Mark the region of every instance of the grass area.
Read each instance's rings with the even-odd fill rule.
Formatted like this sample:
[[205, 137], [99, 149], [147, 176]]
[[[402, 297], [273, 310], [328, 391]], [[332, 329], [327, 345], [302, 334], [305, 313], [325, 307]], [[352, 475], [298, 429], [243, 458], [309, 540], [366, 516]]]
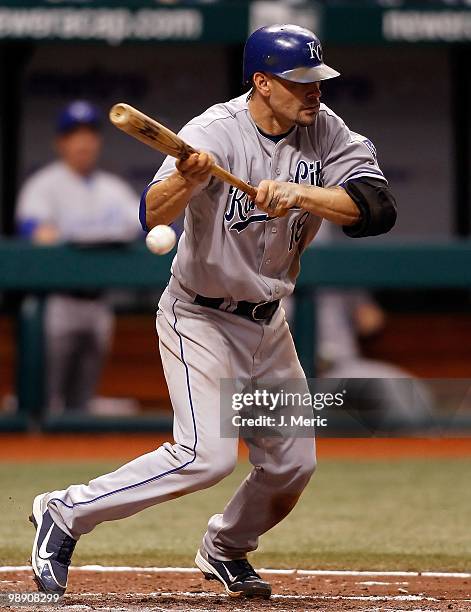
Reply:
[[[356, 462], [324, 460], [296, 508], [287, 519], [262, 538], [259, 550], [251, 559], [256, 566], [276, 567], [333, 568], [340, 569], [469, 570], [471, 559], [470, 511], [471, 507], [471, 459], [423, 460]], [[234, 474], [214, 488], [157, 506], [117, 523], [105, 523], [79, 541], [74, 558], [74, 564], [172, 565], [185, 566], [191, 565], [209, 516], [221, 510], [250, 467], [242, 462]], [[0, 544], [0, 565], [24, 564], [29, 557], [33, 529], [27, 520], [33, 496], [39, 492], [57, 489], [73, 482], [82, 482], [118, 467], [115, 463], [95, 463], [41, 464], [0, 464], [1, 501]]]

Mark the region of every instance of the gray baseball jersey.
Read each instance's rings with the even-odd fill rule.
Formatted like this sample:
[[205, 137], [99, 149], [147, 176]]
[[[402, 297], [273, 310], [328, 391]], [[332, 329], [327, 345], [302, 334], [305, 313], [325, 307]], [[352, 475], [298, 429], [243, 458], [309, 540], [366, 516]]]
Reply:
[[[201, 186], [186, 208], [184, 229], [172, 267], [172, 275], [186, 288], [208, 297], [221, 297], [254, 302], [276, 300], [292, 293], [299, 270], [300, 255], [316, 234], [321, 223], [320, 218], [301, 209], [293, 209], [283, 218], [271, 218], [252, 203], [244, 193], [213, 177], [209, 184]], [[182, 138], [196, 148], [211, 153], [219, 165], [256, 187], [262, 179], [290, 181], [325, 187], [340, 185], [350, 179], [366, 176], [385, 179], [377, 163], [375, 148], [368, 139], [350, 130], [338, 116], [323, 103], [312, 127], [296, 127], [282, 140], [276, 144], [258, 130], [250, 114], [246, 94], [228, 102], [213, 106], [187, 124], [180, 132]], [[168, 157], [156, 174], [153, 183], [167, 178], [175, 169], [175, 158]]]
[[61, 239], [65, 241], [85, 242], [128, 241], [137, 238], [139, 231], [139, 225], [136, 219], [136, 211], [138, 198], [134, 191], [121, 179], [107, 172], [97, 171], [86, 179], [73, 172], [63, 161], [56, 161], [41, 169], [26, 181], [19, 195], [17, 218], [20, 225], [27, 222], [53, 224], [58, 230]]

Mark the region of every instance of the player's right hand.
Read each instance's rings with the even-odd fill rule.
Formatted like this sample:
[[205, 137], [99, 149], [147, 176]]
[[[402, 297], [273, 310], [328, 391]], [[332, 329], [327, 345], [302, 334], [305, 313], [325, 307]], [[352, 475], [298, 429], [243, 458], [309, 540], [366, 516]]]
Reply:
[[270, 217], [282, 217], [286, 215], [291, 208], [298, 205], [299, 191], [299, 185], [294, 183], [273, 181], [274, 180], [262, 180], [257, 188], [257, 195], [254, 201], [256, 206], [261, 210], [266, 211]]
[[212, 168], [215, 162], [213, 158], [209, 153], [202, 151], [190, 155], [186, 160], [178, 160], [176, 163], [176, 167], [179, 173], [189, 184], [196, 185], [206, 182], [210, 176]]

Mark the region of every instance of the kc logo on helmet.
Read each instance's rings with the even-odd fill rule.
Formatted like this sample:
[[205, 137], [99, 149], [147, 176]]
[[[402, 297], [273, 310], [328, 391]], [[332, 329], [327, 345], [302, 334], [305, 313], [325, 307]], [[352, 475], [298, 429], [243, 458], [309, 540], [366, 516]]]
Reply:
[[316, 59], [320, 62], [322, 62], [322, 48], [320, 43], [315, 41], [312, 41], [307, 43], [308, 46], [311, 54], [309, 59]]

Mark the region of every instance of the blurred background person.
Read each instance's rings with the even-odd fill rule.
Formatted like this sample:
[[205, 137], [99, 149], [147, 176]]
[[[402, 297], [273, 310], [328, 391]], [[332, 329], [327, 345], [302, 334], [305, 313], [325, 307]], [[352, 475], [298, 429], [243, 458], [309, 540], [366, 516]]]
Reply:
[[316, 303], [318, 322], [316, 333], [317, 343], [317, 357], [319, 370], [324, 371], [336, 364], [357, 360], [361, 357], [360, 338], [367, 338], [382, 332], [385, 322], [385, 314], [380, 306], [369, 292], [360, 289], [352, 290], [330, 289], [326, 288], [318, 291]]
[[[340, 366], [350, 368], [359, 374], [351, 374], [352, 377], [362, 377], [375, 376], [368, 373], [368, 366], [372, 366], [375, 361], [363, 359], [359, 340], [380, 333], [384, 327], [386, 319], [384, 312], [371, 293], [365, 290], [358, 289], [321, 288], [316, 291], [315, 303], [317, 320], [316, 325], [316, 360], [319, 373], [327, 373]], [[323, 222], [316, 237], [317, 244], [325, 244], [338, 243], [344, 236], [329, 223]], [[358, 371], [358, 364], [364, 364]]]
[[[125, 182], [116, 176], [98, 169], [97, 165], [102, 145], [100, 130], [100, 114], [97, 108], [86, 101], [75, 101], [62, 110], [57, 118], [55, 148], [58, 159], [32, 175], [24, 184], [19, 195], [16, 214], [18, 230], [21, 236], [39, 245], [71, 243], [82, 247], [126, 243], [137, 238], [141, 232], [138, 220], [138, 196]], [[46, 385], [47, 405], [50, 412], [56, 414], [67, 410], [84, 411], [90, 408], [104, 360], [110, 346], [114, 319], [112, 310], [103, 291], [81, 291], [63, 292], [51, 295], [46, 302], [45, 311]]]
[[347, 388], [348, 400], [346, 404], [348, 412], [369, 429], [375, 431], [381, 429], [412, 429], [430, 425], [430, 418], [433, 408], [433, 399], [426, 386], [409, 372], [390, 362], [363, 357], [360, 340], [382, 332], [386, 319], [382, 309], [369, 292], [361, 290], [326, 289], [318, 290], [315, 297], [316, 315], [316, 353], [317, 375], [332, 382], [332, 388], [328, 385], [328, 390], [334, 392], [341, 388]]
[[[316, 375], [324, 380], [321, 390], [334, 393], [346, 387], [348, 394], [347, 409], [351, 416], [372, 431], [391, 428], [418, 428], [428, 424], [433, 407], [433, 399], [426, 386], [411, 373], [393, 363], [365, 357], [362, 353], [361, 340], [380, 334], [386, 325], [386, 314], [371, 292], [361, 289], [345, 289], [322, 287], [315, 290], [314, 299], [316, 324], [314, 341], [315, 345]], [[344, 236], [332, 224], [324, 220], [311, 248], [316, 248], [316, 244], [338, 243]], [[294, 305], [292, 301], [284, 299], [283, 303], [288, 318], [292, 324]]]

